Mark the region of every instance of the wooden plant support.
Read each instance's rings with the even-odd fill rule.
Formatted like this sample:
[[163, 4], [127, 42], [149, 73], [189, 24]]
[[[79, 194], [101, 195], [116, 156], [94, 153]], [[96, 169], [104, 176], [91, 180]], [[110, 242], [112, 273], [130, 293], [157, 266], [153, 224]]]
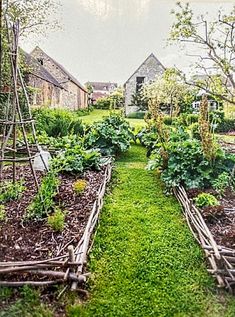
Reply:
[[[90, 273], [86, 273], [86, 268], [87, 258], [91, 248], [92, 241], [92, 236], [95, 230], [103, 204], [104, 197], [108, 182], [110, 181], [112, 172], [112, 163], [110, 159], [105, 168], [105, 172], [103, 181], [97, 193], [97, 196], [90, 214], [84, 233], [82, 237], [76, 246], [70, 245], [66, 248], [64, 248], [64, 253], [54, 258], [34, 261], [27, 260], [18, 262], [0, 262], [0, 286], [17, 287], [24, 285], [41, 286], [46, 286], [56, 284], [69, 284], [72, 290], [76, 290], [79, 285], [83, 285], [86, 281], [87, 277]], [[32, 279], [25, 280], [26, 276]]]
[[[0, 125], [3, 132], [0, 138], [0, 182], [3, 181], [3, 169], [5, 163], [11, 163], [12, 167], [12, 180], [14, 184], [17, 179], [17, 164], [28, 163], [32, 173], [36, 188], [38, 189], [39, 185], [33, 163], [34, 158], [39, 155], [47, 171], [47, 168], [41, 153], [39, 145], [36, 136], [35, 123], [32, 116], [28, 94], [19, 65], [19, 42], [20, 26], [18, 21], [11, 26], [9, 24], [6, 15], [5, 17], [5, 23], [7, 31], [8, 43], [8, 51], [11, 74], [11, 81], [8, 86], [8, 100], [4, 110], [3, 118], [0, 119]], [[19, 141], [18, 136], [20, 132], [23, 139], [23, 145], [26, 150], [26, 154], [22, 156], [19, 147]], [[25, 110], [28, 114], [24, 116], [22, 109], [23, 105], [20, 99], [20, 91], [25, 100]], [[31, 132], [33, 141], [33, 145], [29, 144], [27, 132]]]
[[233, 293], [234, 288], [235, 284], [235, 249], [233, 249], [218, 245], [214, 239], [198, 208], [197, 209], [190, 198], [189, 200], [187, 193], [183, 187], [179, 186], [174, 188], [173, 190], [176, 197], [183, 207], [184, 214], [188, 225], [193, 235], [204, 251], [206, 256], [208, 260], [209, 267], [208, 271], [216, 278], [218, 283], [218, 287], [228, 289], [230, 293]]

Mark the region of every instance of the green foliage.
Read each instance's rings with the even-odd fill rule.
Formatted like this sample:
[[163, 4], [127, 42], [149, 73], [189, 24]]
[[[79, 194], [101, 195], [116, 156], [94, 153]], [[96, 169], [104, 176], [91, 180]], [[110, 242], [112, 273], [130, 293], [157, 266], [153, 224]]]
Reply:
[[16, 183], [10, 182], [9, 181], [2, 184], [2, 185], [0, 189], [0, 202], [7, 202], [11, 200], [16, 200], [20, 199], [25, 189], [24, 182], [22, 181], [14, 182]]
[[216, 197], [211, 194], [207, 193], [201, 193], [195, 198], [195, 202], [196, 206], [200, 208], [205, 207], [214, 206], [218, 206], [219, 204], [218, 199], [217, 201]]
[[165, 146], [164, 152], [161, 144], [155, 143], [155, 150], [148, 165], [149, 169], [159, 168], [162, 172], [161, 176], [167, 187], [174, 187], [179, 185], [183, 185], [188, 188], [204, 188], [212, 185], [213, 180], [218, 177], [218, 175], [225, 171], [227, 172], [231, 172], [235, 161], [235, 156], [225, 154], [218, 146], [215, 159], [213, 163], [206, 159], [202, 150], [201, 143], [199, 140], [193, 139], [182, 129], [171, 131], [169, 141]]
[[[170, 41], [179, 43], [180, 46], [183, 41], [186, 45], [184, 50], [188, 50], [187, 44], [196, 51], [200, 48], [203, 53], [199, 55], [201, 56], [195, 57], [195, 73], [201, 73], [200, 79], [198, 76], [190, 80], [189, 84], [195, 86], [213, 96], [218, 101], [224, 100], [234, 105], [234, 89], [233, 80], [234, 66], [233, 61], [235, 57], [235, 51], [231, 48], [233, 45], [233, 36], [228, 38], [228, 34], [233, 34], [233, 23], [229, 23], [228, 21], [234, 21], [234, 8], [229, 12], [225, 13], [218, 9], [217, 13], [211, 20], [207, 14], [200, 14], [200, 22], [198, 24], [198, 18], [188, 3], [184, 4], [177, 2], [177, 9], [172, 12], [174, 16], [174, 21], [171, 30], [170, 37]], [[213, 74], [208, 75], [208, 65], [213, 68]], [[184, 77], [187, 83], [186, 75]]]
[[149, 84], [144, 86], [143, 93], [144, 97], [158, 104], [163, 108], [164, 107], [166, 112], [170, 114], [171, 118], [173, 115], [174, 117], [179, 115], [179, 113], [188, 111], [191, 107], [192, 102], [197, 91], [195, 88], [193, 89], [189, 86], [185, 84], [184, 79], [182, 75], [178, 70], [173, 68], [169, 68], [164, 72], [163, 76], [157, 78], [156, 80]]
[[117, 114], [113, 114], [108, 117], [106, 117], [103, 121], [95, 123], [85, 137], [84, 146], [91, 149], [96, 148], [100, 149], [101, 153], [106, 156], [113, 155], [126, 151], [130, 147], [130, 143], [134, 136], [131, 128], [128, 122], [121, 116]]
[[144, 119], [144, 118], [146, 114], [147, 113], [143, 111], [139, 111], [137, 112], [133, 112], [129, 114], [126, 116], [127, 118], [138, 119]]
[[177, 119], [177, 124], [185, 126], [185, 127], [198, 122], [198, 117], [200, 117], [196, 114], [192, 114], [182, 113]]
[[94, 105], [96, 109], [110, 110], [113, 109], [122, 108], [124, 105], [124, 92], [122, 88], [118, 88], [110, 94], [105, 97], [99, 98]]
[[136, 140], [139, 140], [141, 144], [147, 148], [147, 156], [148, 158], [156, 145], [159, 141], [159, 136], [158, 136], [156, 128], [153, 126], [148, 126], [150, 127], [143, 128], [138, 132], [136, 136]]
[[45, 305], [40, 302], [40, 298], [39, 291], [33, 289], [27, 286], [25, 286], [19, 289], [18, 295], [18, 299], [15, 299], [16, 295], [16, 291], [6, 288], [0, 288], [0, 298], [1, 302], [10, 300], [11, 305], [7, 308], [3, 306], [0, 312], [0, 317], [16, 317], [20, 316], [29, 317], [53, 317], [54, 313], [50, 310]]
[[163, 121], [165, 125], [169, 125], [169, 126], [173, 124], [174, 123], [176, 119], [171, 117], [172, 116], [167, 116], [169, 115], [165, 116], [164, 117]]
[[61, 209], [57, 208], [56, 208], [53, 214], [48, 216], [47, 222], [50, 227], [55, 231], [58, 232], [62, 232], [65, 226], [65, 214]]
[[6, 213], [4, 205], [0, 205], [0, 221], [2, 221], [6, 220]]
[[198, 123], [194, 123], [189, 126], [189, 131], [191, 131], [192, 138], [199, 140], [201, 139], [200, 133], [199, 130], [199, 125]]
[[148, 110], [148, 105], [149, 99], [145, 94], [143, 90], [143, 88], [140, 89], [140, 90], [132, 95], [131, 103], [130, 106], [134, 106], [137, 107], [138, 111], [144, 112]]
[[101, 156], [98, 150], [92, 150], [94, 149], [86, 150], [80, 145], [76, 145], [73, 147], [67, 147], [64, 151], [60, 153], [53, 159], [52, 164], [52, 168], [61, 172], [74, 173], [79, 173], [80, 174], [89, 169], [96, 169], [96, 170], [100, 168], [101, 158]]
[[60, 109], [38, 108], [33, 114], [36, 120], [36, 129], [40, 134], [45, 132], [50, 137], [62, 137], [66, 136], [70, 134], [77, 134], [82, 135], [84, 132], [84, 128], [82, 123], [78, 115], [74, 112], [68, 111], [70, 110]]
[[58, 177], [56, 172], [52, 170], [46, 174], [42, 180], [39, 190], [35, 197], [28, 207], [26, 217], [26, 219], [41, 219], [48, 215], [54, 208], [55, 206], [54, 197], [56, 196], [59, 183]]
[[101, 97], [103, 98], [99, 98], [96, 102], [95, 105], [94, 105], [96, 109], [100, 109], [107, 110], [111, 109], [111, 105], [110, 100], [108, 97]]
[[235, 131], [235, 119], [229, 118], [224, 118], [217, 126], [215, 130], [216, 132], [220, 133], [224, 133], [228, 132]]
[[81, 136], [72, 134], [67, 136], [56, 138], [52, 137], [48, 137], [48, 135], [44, 132], [38, 136], [38, 142], [42, 145], [46, 145], [48, 149], [55, 150], [63, 150], [65, 149], [74, 147], [80, 144], [83, 144], [83, 139]]
[[231, 178], [230, 174], [226, 172], [222, 172], [212, 183], [213, 187], [221, 196], [224, 193], [225, 189], [229, 187]]
[[84, 192], [85, 189], [87, 185], [87, 181], [83, 179], [78, 179], [80, 180], [76, 180], [73, 185], [73, 188], [76, 194], [79, 195]]

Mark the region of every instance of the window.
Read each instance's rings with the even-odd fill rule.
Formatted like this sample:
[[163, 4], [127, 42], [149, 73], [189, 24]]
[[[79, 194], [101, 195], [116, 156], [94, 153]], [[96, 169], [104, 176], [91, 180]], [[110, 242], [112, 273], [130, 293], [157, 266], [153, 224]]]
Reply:
[[136, 92], [138, 93], [141, 88], [142, 87], [144, 83], [145, 77], [137, 77], [136, 80]]
[[38, 61], [43, 67], [43, 59], [39, 58], [38, 57]]

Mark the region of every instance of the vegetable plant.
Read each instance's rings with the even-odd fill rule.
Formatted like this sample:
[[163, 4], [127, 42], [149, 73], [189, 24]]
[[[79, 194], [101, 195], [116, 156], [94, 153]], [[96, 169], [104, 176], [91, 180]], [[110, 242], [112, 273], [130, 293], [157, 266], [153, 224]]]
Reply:
[[228, 188], [230, 184], [230, 179], [231, 177], [229, 173], [225, 172], [224, 172], [220, 174], [217, 179], [215, 179], [212, 183], [214, 189], [221, 195], [223, 195], [226, 188]]
[[8, 201], [20, 199], [24, 190], [25, 190], [24, 181], [22, 180], [14, 183], [12, 182], [6, 182], [3, 184], [2, 185], [0, 189], [0, 202], [8, 202]]
[[43, 179], [40, 186], [39, 190], [34, 199], [29, 206], [27, 210], [26, 219], [41, 219], [48, 215], [55, 207], [54, 197], [56, 196], [59, 183], [58, 177], [56, 172], [52, 170], [47, 173], [47, 174]]
[[82, 193], [82, 191], [83, 193], [87, 185], [87, 181], [83, 179], [79, 179], [75, 181], [73, 185], [74, 192], [78, 195]]
[[116, 114], [113, 114], [108, 117], [106, 117], [103, 121], [95, 123], [90, 129], [86, 135], [84, 142], [84, 146], [90, 149], [95, 148], [100, 149], [101, 153], [106, 156], [119, 154], [119, 153], [127, 151], [130, 146], [130, 142], [134, 139], [134, 136], [131, 128], [128, 122], [120, 115]]
[[100, 167], [100, 161], [101, 155], [98, 150], [86, 150], [79, 145], [77, 145], [73, 147], [69, 147], [54, 158], [52, 162], [52, 168], [61, 172], [74, 173], [83, 173], [85, 170], [90, 169], [99, 169]]
[[0, 205], [0, 221], [4, 221], [6, 218], [6, 213], [4, 205]]
[[201, 193], [195, 198], [195, 202], [196, 206], [200, 208], [205, 207], [213, 206], [217, 206], [219, 205], [219, 201], [216, 198], [216, 197], [211, 194], [207, 193]]
[[54, 231], [58, 232], [62, 232], [64, 228], [65, 224], [65, 213], [63, 213], [61, 209], [57, 208], [56, 209], [53, 214], [48, 216], [47, 222], [48, 224]]

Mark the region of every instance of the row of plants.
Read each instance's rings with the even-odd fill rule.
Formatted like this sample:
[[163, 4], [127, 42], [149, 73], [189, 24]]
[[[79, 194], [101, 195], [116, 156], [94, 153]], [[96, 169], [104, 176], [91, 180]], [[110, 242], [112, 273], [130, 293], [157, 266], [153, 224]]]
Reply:
[[[161, 172], [161, 177], [168, 189], [181, 185], [188, 189], [193, 189], [198, 188], [201, 190], [213, 189], [218, 196], [222, 196], [226, 188], [235, 189], [234, 177], [235, 155], [229, 154], [224, 151], [217, 142], [214, 134], [213, 121], [209, 118], [208, 111], [208, 103], [205, 97], [201, 104], [197, 127], [197, 135], [184, 124], [176, 126], [169, 126], [165, 124], [165, 120], [157, 104], [152, 105], [151, 112], [151, 117], [148, 122], [148, 126], [138, 133], [137, 137], [144, 146], [148, 149], [147, 153], [150, 158], [148, 165], [149, 170], [157, 169]], [[201, 203], [196, 200], [198, 207]], [[216, 201], [212, 199], [212, 205]], [[208, 196], [209, 201], [212, 196]]]
[[[227, 118], [225, 117], [225, 113], [222, 111], [216, 110], [218, 111], [215, 111], [209, 112], [209, 118], [210, 122], [213, 126], [214, 131], [218, 133], [225, 133], [233, 131], [235, 131], [235, 119], [231, 118]], [[181, 126], [192, 128], [195, 130], [199, 128], [198, 122], [199, 118], [199, 114], [193, 114], [183, 113], [176, 117], [165, 116], [164, 118], [164, 122], [166, 125]]]

